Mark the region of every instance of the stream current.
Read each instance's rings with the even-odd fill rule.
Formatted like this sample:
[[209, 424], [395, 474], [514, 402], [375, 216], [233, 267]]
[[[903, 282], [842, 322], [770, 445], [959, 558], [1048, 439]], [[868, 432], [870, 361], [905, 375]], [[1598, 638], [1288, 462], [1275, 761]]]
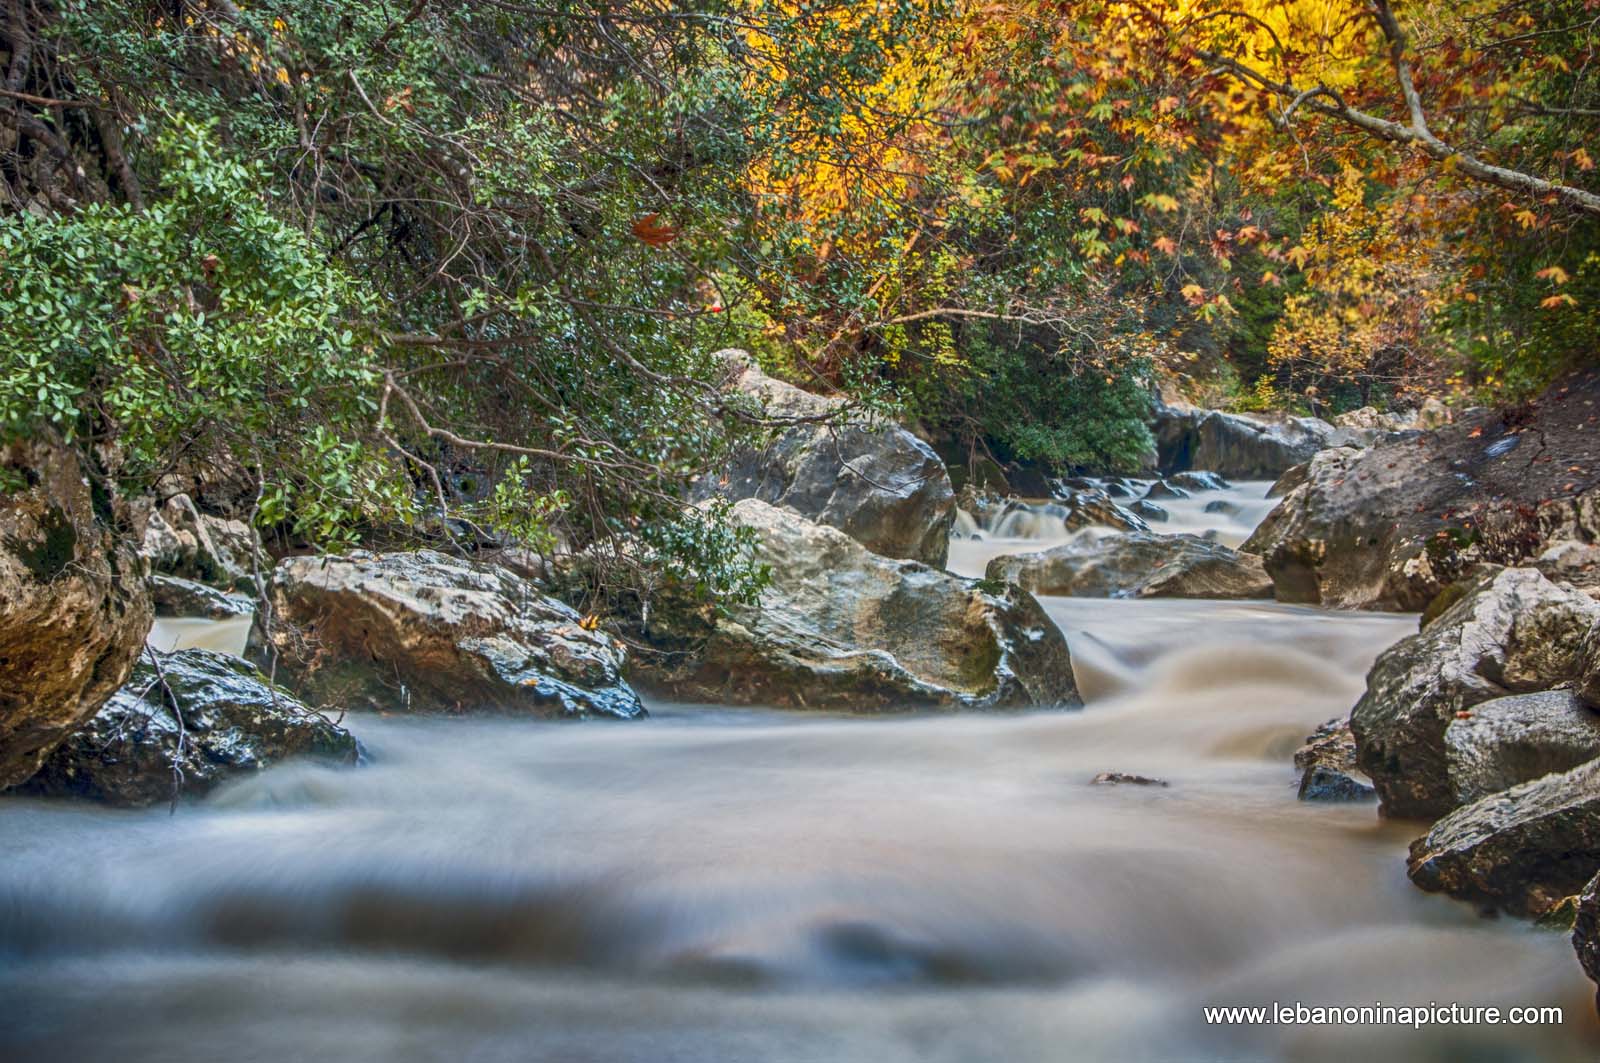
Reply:
[[[1578, 1060], [1600, 1058], [1591, 993], [1564, 935], [1477, 914], [1409, 885], [1403, 855], [1419, 825], [1380, 823], [1373, 806], [1301, 804], [1289, 755], [1315, 724], [1349, 711], [1374, 655], [1415, 628], [1415, 618], [1258, 603], [1045, 598], [1043, 603], [1068, 637], [1087, 708], [1074, 712], [874, 718], [658, 704], [641, 724], [350, 716], [371, 762], [357, 771], [288, 763], [169, 814], [16, 798], [0, 802], [0, 1059], [110, 1061], [779, 1061], [830, 1063], [1151, 1060]], [[1204, 1007], [1302, 1002], [1308, 1005], [1562, 1005], [1564, 1026], [1208, 1026]], [[1222, 497], [1250, 504], [1210, 527], [1235, 542], [1270, 508], [1261, 483], [1208, 494], [1172, 523], [1204, 531], [1199, 503]], [[990, 555], [1048, 547], [1050, 541], [954, 540], [951, 567], [976, 576]], [[234, 637], [192, 623], [162, 629], [169, 645]], [[1102, 771], [1153, 776], [1168, 786], [1090, 785]]]

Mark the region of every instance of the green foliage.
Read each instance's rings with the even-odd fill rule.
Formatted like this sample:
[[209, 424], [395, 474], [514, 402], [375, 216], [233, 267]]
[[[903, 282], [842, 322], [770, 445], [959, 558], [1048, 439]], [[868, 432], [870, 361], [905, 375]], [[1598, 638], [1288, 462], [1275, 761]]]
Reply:
[[1098, 363], [1058, 350], [1036, 331], [1032, 336], [998, 326], [963, 331], [960, 361], [946, 372], [914, 378], [907, 386], [911, 411], [931, 427], [958, 439], [984, 438], [992, 443], [1002, 458], [1042, 462], [1063, 470], [1136, 471], [1154, 444], [1148, 426], [1151, 402], [1148, 361], [1134, 356]]
[[7, 323], [0, 353], [0, 432], [13, 436], [51, 425], [70, 441], [113, 444], [115, 471], [126, 483], [147, 484], [183, 455], [226, 451], [259, 460], [276, 514], [324, 533], [396, 500], [397, 470], [378, 463], [357, 443], [330, 444], [333, 434], [355, 434], [373, 415], [376, 368], [370, 347], [347, 326], [362, 302], [353, 284], [298, 232], [274, 216], [258, 192], [260, 174], [220, 153], [208, 129], [182, 119], [172, 121], [152, 148], [162, 160], [167, 195], [143, 211], [102, 202], [69, 216], [18, 215], [0, 219], [0, 317]]

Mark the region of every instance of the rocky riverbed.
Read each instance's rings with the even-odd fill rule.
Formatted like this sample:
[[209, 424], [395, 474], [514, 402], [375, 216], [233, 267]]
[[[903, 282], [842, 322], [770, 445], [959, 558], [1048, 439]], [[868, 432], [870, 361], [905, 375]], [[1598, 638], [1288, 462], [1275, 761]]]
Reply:
[[[26, 1055], [82, 1055], [73, 1002], [91, 991], [125, 1031], [122, 1058], [183, 1058], [167, 1024], [143, 1022], [140, 1001], [167, 1015], [197, 980], [223, 987], [214, 1019], [233, 1034], [287, 1018], [309, 1052], [351, 1008], [383, 1035], [441, 1046], [442, 1020], [402, 1006], [460, 963], [473, 981], [456, 996], [484, 1059], [524, 1042], [610, 1044], [609, 1058], [782, 1058], [826, 1024], [836, 1058], [974, 1058], [974, 1043], [933, 1005], [952, 989], [982, 1029], [1004, 1029], [1005, 1054], [1034, 1058], [1067, 1029], [1088, 1059], [1147, 1050], [1344, 1059], [1355, 1044], [1442, 1060], [1459, 1041], [1391, 1031], [1207, 1031], [1197, 1007], [1296, 992], [1330, 1003], [1404, 997], [1572, 1005], [1596, 971], [1596, 884], [1600, 853], [1600, 585], [1588, 436], [1595, 381], [1581, 377], [1533, 411], [1339, 426], [1256, 427], [1203, 411], [1167, 433], [1158, 476], [1052, 479], [1035, 498], [951, 484], [936, 454], [905, 430], [872, 422], [827, 438], [800, 426], [698, 490], [724, 500], [771, 579], [757, 601], [712, 607], [666, 596], [647, 608], [586, 615], [563, 601], [585, 561], [414, 551], [272, 557], [244, 523], [178, 493], [139, 501], [95, 497], [68, 449], [47, 441], [6, 451], [28, 487], [0, 500], [0, 759], [12, 788], [0, 811], [7, 852], [0, 980], [19, 1015], [0, 1042]], [[1511, 1038], [1476, 1028], [1473, 1042], [1523, 1058], [1582, 1058], [1588, 1008], [1568, 1006], [1570, 1028]], [[768, 378], [730, 352], [730, 389], [759, 407], [826, 414], [825, 401]], [[287, 949], [305, 988], [349, 980], [326, 1000], [287, 986], [257, 998], [230, 990], [266, 976], [265, 949]], [[575, 1003], [562, 972], [647, 1005], [619, 1028]], [[86, 802], [171, 809], [172, 821], [102, 812]], [[65, 844], [91, 854], [87, 863], [52, 858]], [[89, 978], [66, 956], [102, 956]], [[1479, 910], [1526, 918], [1483, 925]]]

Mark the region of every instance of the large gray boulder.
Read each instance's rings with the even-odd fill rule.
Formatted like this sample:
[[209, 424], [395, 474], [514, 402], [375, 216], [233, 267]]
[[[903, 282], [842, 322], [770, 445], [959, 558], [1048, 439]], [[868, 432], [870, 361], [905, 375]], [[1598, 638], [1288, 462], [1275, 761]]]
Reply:
[[1594, 760], [1567, 772], [1543, 777], [1462, 807], [1434, 825], [1427, 835], [1413, 844], [1407, 869], [1413, 881], [1423, 889], [1447, 893], [1487, 908], [1536, 917], [1581, 891], [1600, 867], [1600, 760]]
[[54, 751], [24, 789], [38, 795], [83, 797], [123, 806], [141, 806], [203, 795], [231, 778], [253, 774], [291, 757], [313, 757], [339, 764], [355, 764], [359, 747], [350, 733], [309, 709], [286, 691], [274, 688], [249, 662], [209, 650], [189, 649], [163, 655], [145, 654], [125, 687]]
[[1231, 599], [1272, 597], [1272, 583], [1258, 557], [1238, 552], [1220, 544], [1189, 534], [1165, 535], [1144, 531], [1098, 537], [1083, 536], [1043, 552], [1001, 556], [991, 561], [986, 572], [987, 579], [1011, 581], [1036, 594], [1082, 597], [1169, 597]]
[[1342, 448], [1323, 451], [1281, 483], [1291, 488], [1243, 546], [1263, 556], [1280, 600], [1352, 608], [1418, 611], [1479, 563], [1536, 564], [1564, 580], [1600, 582], [1600, 571], [1584, 563], [1600, 536], [1600, 491], [1567, 470], [1569, 458], [1585, 453], [1594, 410], [1571, 394], [1539, 404], [1532, 423], [1481, 410], [1434, 431], [1380, 441], [1364, 449]]
[[1284, 417], [1273, 420], [1189, 407], [1162, 406], [1157, 409], [1154, 428], [1160, 472], [1166, 474], [1189, 470], [1207, 470], [1232, 479], [1275, 479], [1294, 466], [1306, 462], [1321, 450], [1340, 445], [1367, 445], [1382, 434], [1374, 430], [1341, 428], [1314, 417]]
[[509, 570], [428, 551], [388, 554], [357, 551], [342, 557], [293, 557], [280, 561], [269, 582], [276, 620], [270, 636], [280, 656], [280, 675], [313, 704], [363, 705], [388, 711], [493, 711], [541, 716], [635, 718], [646, 714], [636, 694], [620, 676], [625, 651], [605, 633], [586, 629], [577, 613]]
[[0, 449], [0, 475], [8, 482], [0, 493], [0, 790], [28, 779], [54, 747], [105, 703], [126, 680], [152, 623], [152, 607], [139, 560], [113, 526], [108, 506], [99, 505], [80, 460], [72, 451], [47, 441], [14, 442]]
[[[1583, 969], [1593, 981], [1600, 985], [1600, 872], [1589, 882], [1580, 895], [1572, 939]], [[1597, 1012], [1600, 1012], [1600, 990], [1597, 990], [1596, 1001]]]
[[675, 698], [726, 703], [868, 712], [928, 708], [1013, 709], [1080, 705], [1066, 641], [1030, 593], [1010, 585], [997, 589], [916, 563], [879, 557], [842, 532], [757, 500], [747, 499], [732, 506], [731, 520], [755, 533], [755, 559], [770, 569], [771, 582], [754, 605], [727, 605], [722, 612], [659, 605], [642, 635], [652, 650], [633, 655], [631, 675], [643, 685]]
[[791, 509], [810, 520], [842, 530], [872, 551], [886, 557], [916, 560], [943, 567], [956, 506], [947, 468], [930, 446], [895, 424], [860, 420], [840, 425], [824, 423], [840, 416], [842, 400], [813, 394], [764, 374], [743, 351], [720, 352], [729, 373], [729, 386], [759, 405], [769, 417], [810, 420], [782, 430], [765, 449], [739, 452], [724, 475], [706, 477], [696, 485], [697, 497], [752, 498]]
[[1456, 805], [1444, 733], [1461, 712], [1505, 695], [1545, 690], [1576, 678], [1585, 641], [1600, 620], [1600, 604], [1573, 590], [1554, 584], [1532, 569], [1508, 569], [1484, 573], [1457, 602], [1416, 635], [1407, 637], [1379, 656], [1367, 678], [1367, 690], [1351, 713], [1351, 726], [1357, 742], [1359, 765], [1372, 779], [1388, 816], [1427, 818], [1443, 815]]
[[1446, 766], [1456, 805], [1466, 804], [1548, 774], [1565, 771], [1600, 756], [1600, 714], [1588, 708], [1568, 689], [1502, 697], [1476, 705], [1450, 722], [1445, 731]]

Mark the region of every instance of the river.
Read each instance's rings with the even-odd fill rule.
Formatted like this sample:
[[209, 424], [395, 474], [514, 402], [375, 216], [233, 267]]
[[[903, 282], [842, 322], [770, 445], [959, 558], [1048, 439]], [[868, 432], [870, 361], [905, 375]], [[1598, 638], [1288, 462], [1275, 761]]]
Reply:
[[[1596, 1059], [1592, 995], [1564, 935], [1474, 913], [1409, 885], [1402, 858], [1417, 825], [1380, 824], [1373, 807], [1301, 804], [1289, 755], [1312, 726], [1349, 709], [1377, 652], [1415, 627], [1414, 617], [1328, 612], [1269, 603], [1044, 599], [1070, 641], [1088, 706], [1079, 712], [879, 718], [657, 705], [640, 725], [351, 716], [371, 762], [357, 771], [287, 764], [168, 815], [15, 798], [0, 806], [0, 1057], [10, 1060], [205, 1061], [784, 1061], [826, 1063], [1151, 1060]], [[1440, 1028], [1206, 1025], [1206, 1005], [1561, 1004], [1565, 1026]], [[1039, 543], [954, 542], [953, 565], [972, 572], [994, 551]], [[1161, 778], [1167, 786], [1090, 785], [1108, 770]], [[1233, 489], [1259, 503], [1265, 484]]]

